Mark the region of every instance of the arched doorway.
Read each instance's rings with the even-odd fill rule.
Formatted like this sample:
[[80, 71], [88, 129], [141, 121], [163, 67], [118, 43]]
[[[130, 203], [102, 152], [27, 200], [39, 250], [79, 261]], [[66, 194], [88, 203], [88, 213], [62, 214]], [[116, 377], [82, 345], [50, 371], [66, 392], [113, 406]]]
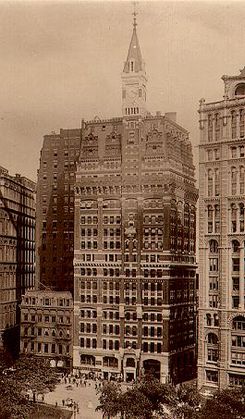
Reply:
[[144, 361], [143, 362], [143, 366], [145, 375], [146, 374], [150, 374], [154, 375], [154, 377], [160, 380], [160, 370], [161, 366], [160, 361], [152, 359], [148, 359]]

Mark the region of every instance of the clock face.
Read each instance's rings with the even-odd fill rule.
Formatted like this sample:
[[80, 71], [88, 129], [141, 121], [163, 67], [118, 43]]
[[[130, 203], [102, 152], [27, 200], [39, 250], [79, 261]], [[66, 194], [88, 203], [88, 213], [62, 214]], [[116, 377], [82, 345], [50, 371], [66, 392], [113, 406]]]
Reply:
[[138, 95], [138, 94], [136, 90], [131, 90], [128, 94], [129, 99], [133, 102], [134, 105], [137, 101]]

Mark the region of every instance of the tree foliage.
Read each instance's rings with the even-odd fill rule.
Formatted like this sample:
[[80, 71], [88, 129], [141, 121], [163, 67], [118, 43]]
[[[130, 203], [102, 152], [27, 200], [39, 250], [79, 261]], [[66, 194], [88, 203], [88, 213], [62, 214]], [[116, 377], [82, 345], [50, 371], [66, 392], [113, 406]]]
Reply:
[[214, 394], [214, 395], [211, 399], [207, 399], [203, 407], [200, 412], [199, 419], [241, 419], [245, 418], [245, 388], [231, 389], [225, 389]]
[[33, 402], [29, 401], [26, 394], [29, 389], [35, 394], [41, 393], [48, 389], [48, 390], [52, 390], [58, 381], [57, 373], [53, 369], [49, 367], [49, 361], [31, 356], [23, 356], [17, 360], [10, 366], [11, 361], [5, 354], [1, 354], [0, 359], [0, 415], [1, 419], [14, 418], [25, 418], [32, 417], [32, 412], [34, 407]]
[[120, 413], [121, 411], [122, 390], [119, 384], [112, 382], [107, 382], [109, 383], [104, 383], [101, 390], [100, 389], [99, 403], [100, 403], [96, 410], [101, 410], [106, 417], [106, 414], [109, 418], [111, 416], [113, 417]]

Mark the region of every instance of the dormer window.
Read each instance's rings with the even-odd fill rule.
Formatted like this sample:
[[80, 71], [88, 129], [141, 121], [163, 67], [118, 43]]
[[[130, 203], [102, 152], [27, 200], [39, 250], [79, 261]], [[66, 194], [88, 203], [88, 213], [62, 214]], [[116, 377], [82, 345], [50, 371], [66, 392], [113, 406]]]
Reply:
[[238, 96], [245, 96], [245, 83], [240, 83], [242, 84], [237, 85], [235, 92], [235, 95]]

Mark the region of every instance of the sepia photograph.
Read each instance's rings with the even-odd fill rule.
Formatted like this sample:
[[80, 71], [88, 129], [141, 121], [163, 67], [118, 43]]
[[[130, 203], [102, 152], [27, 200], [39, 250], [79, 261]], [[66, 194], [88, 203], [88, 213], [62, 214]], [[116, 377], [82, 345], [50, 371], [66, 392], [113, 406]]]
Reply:
[[0, 0], [0, 368], [0, 419], [245, 419], [245, 50], [245, 2], [236, 0], [137, 0]]

